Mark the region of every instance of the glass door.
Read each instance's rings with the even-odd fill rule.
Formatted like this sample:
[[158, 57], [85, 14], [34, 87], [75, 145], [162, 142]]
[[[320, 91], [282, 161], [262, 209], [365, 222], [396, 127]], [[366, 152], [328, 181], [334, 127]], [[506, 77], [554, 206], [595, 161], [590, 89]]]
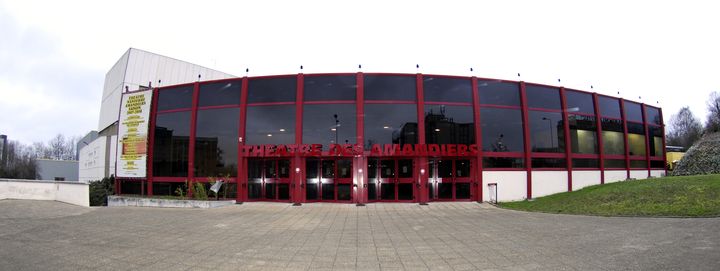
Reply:
[[310, 158], [306, 160], [306, 201], [331, 201], [348, 202], [352, 201], [352, 159], [336, 159], [332, 158], [326, 159], [320, 159]]
[[290, 160], [286, 159], [250, 159], [248, 162], [248, 200], [290, 201]]
[[432, 201], [443, 201], [470, 200], [472, 196], [471, 185], [472, 181], [471, 174], [473, 165], [470, 160], [464, 159], [436, 159], [429, 162], [430, 167], [429, 176], [429, 199]]
[[414, 168], [414, 164], [412, 159], [368, 159], [368, 201], [413, 201], [415, 198], [415, 189], [413, 180], [415, 179]]

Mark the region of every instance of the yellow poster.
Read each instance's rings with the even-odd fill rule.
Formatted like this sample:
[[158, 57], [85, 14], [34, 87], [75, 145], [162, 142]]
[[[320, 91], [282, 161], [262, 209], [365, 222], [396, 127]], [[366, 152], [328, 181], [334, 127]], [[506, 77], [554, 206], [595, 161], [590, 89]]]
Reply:
[[116, 177], [126, 177], [139, 178], [146, 177], [147, 150], [148, 142], [148, 133], [152, 94], [151, 90], [123, 94], [120, 111], [120, 117], [118, 131], [118, 143]]

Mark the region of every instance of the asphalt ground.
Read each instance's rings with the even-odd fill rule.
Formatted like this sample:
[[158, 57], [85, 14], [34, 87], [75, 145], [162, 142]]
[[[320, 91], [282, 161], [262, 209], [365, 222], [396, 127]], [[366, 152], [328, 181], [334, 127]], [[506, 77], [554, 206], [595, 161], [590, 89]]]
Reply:
[[601, 217], [531, 213], [499, 209], [490, 205], [467, 202], [459, 203], [431, 203], [425, 207], [415, 204], [369, 204], [363, 207], [347, 204], [306, 204], [298, 206], [282, 203], [250, 203], [213, 209], [175, 209], [122, 207], [102, 208], [87, 208], [49, 201], [1, 200], [0, 205], [0, 269], [7, 270], [391, 270], [720, 270], [720, 218], [663, 218]]

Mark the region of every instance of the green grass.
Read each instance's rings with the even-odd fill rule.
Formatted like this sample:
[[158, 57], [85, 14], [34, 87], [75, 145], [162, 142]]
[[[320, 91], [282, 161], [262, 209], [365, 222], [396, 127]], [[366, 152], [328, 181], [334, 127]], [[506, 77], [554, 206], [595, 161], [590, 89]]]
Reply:
[[577, 191], [561, 193], [538, 198], [532, 201], [508, 202], [500, 203], [501, 207], [510, 209], [539, 212], [609, 216], [685, 216], [689, 217], [706, 216], [720, 216], [720, 175], [700, 175], [698, 176], [686, 176], [657, 178], [642, 180], [626, 181], [608, 184], [591, 186]]

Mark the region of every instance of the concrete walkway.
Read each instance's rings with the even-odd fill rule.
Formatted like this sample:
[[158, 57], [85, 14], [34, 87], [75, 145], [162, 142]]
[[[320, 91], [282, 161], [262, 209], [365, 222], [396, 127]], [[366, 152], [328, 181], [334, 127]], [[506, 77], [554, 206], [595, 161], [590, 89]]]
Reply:
[[371, 204], [365, 207], [342, 204], [308, 204], [298, 207], [277, 203], [251, 203], [214, 209], [88, 208], [46, 201], [3, 200], [0, 204], [0, 268], [6, 270], [374, 270], [715, 270], [720, 266], [720, 218], [685, 219], [663, 218], [614, 218], [526, 213], [499, 209], [484, 204], [470, 203], [432, 203], [428, 206], [413, 204]]

